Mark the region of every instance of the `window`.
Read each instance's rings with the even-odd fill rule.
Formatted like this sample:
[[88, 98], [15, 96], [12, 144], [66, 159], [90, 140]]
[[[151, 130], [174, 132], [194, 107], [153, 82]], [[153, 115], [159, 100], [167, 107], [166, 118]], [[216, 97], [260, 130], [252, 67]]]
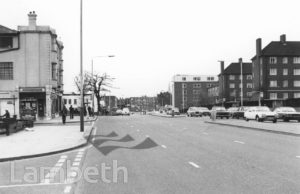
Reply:
[[277, 93], [270, 93], [270, 99], [277, 99]]
[[235, 88], [235, 84], [234, 83], [230, 83], [232, 84], [229, 84], [230, 89], [231, 88]]
[[74, 99], [74, 105], [77, 105], [77, 99]]
[[288, 87], [288, 80], [284, 80], [283, 83], [283, 87]]
[[289, 69], [285, 68], [283, 70], [283, 75], [288, 75], [288, 70]]
[[235, 76], [234, 75], [230, 75], [229, 78], [229, 80], [235, 80]]
[[183, 92], [186, 96], [187, 93], [187, 90], [183, 90]]
[[293, 59], [293, 63], [296, 64], [300, 64], [300, 57], [294, 57]]
[[193, 90], [193, 94], [200, 94], [200, 90]]
[[300, 81], [294, 81], [294, 87], [300, 87]]
[[246, 79], [248, 80], [252, 80], [252, 75], [247, 75]]
[[214, 77], [207, 77], [208, 82], [209, 81], [213, 81], [214, 79]]
[[288, 93], [283, 93], [283, 99], [287, 99], [288, 97]]
[[193, 77], [193, 80], [196, 81], [200, 81], [202, 79], [199, 77]]
[[186, 84], [182, 84], [182, 88], [186, 88]]
[[300, 93], [298, 92], [299, 93], [294, 93], [294, 98], [300, 98]]
[[213, 84], [207, 84], [207, 88], [210, 88], [212, 85]]
[[251, 97], [252, 96], [252, 92], [247, 92], [247, 97]]
[[186, 81], [186, 77], [182, 77], [182, 81]]
[[52, 63], [52, 80], [57, 80], [57, 64], [56, 63]]
[[269, 59], [269, 63], [272, 64], [276, 64], [277, 62], [277, 58], [275, 57], [270, 57]]
[[67, 104], [67, 99], [64, 99], [64, 104]]
[[235, 97], [236, 96], [236, 92], [234, 91], [230, 93], [231, 98], [232, 97]]
[[277, 69], [275, 68], [270, 68], [270, 75], [277, 75]]
[[5, 49], [14, 47], [13, 46], [13, 38], [11, 37], [0, 37], [0, 49]]
[[193, 88], [201, 88], [201, 84], [193, 84]]
[[270, 81], [270, 87], [277, 87], [277, 81]]
[[252, 88], [252, 83], [247, 83], [247, 88]]
[[13, 63], [11, 62], [0, 62], [0, 80], [13, 80]]
[[287, 64], [288, 62], [288, 58], [287, 57], [283, 57], [282, 60], [282, 61], [283, 64]]
[[295, 74], [293, 75], [300, 75], [300, 69], [294, 69], [293, 73]]

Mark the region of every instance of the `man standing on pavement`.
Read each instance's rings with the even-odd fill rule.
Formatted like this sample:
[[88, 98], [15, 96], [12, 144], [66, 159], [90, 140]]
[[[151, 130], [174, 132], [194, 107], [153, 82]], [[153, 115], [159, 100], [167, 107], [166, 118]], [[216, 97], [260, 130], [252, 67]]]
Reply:
[[72, 104], [69, 109], [70, 115], [70, 119], [73, 119], [74, 117], [74, 107], [73, 109]]
[[67, 113], [67, 109], [65, 105], [64, 104], [62, 111], [61, 110], [62, 120], [63, 124], [65, 124]]
[[10, 118], [10, 114], [8, 110], [5, 110], [5, 114], [2, 116], [0, 117], [5, 118]]

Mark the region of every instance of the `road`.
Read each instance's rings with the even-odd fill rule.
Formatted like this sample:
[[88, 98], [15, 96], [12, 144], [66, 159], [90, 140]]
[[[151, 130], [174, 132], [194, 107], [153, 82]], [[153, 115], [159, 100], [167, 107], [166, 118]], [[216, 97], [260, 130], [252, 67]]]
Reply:
[[[17, 184], [9, 181], [11, 167], [11, 163], [0, 163], [0, 193], [76, 193], [93, 194], [98, 193], [129, 194], [186, 193], [300, 193], [300, 146], [299, 137], [248, 130], [208, 124], [204, 123], [202, 118], [166, 118], [143, 115], [134, 115], [121, 117], [102, 117], [96, 122], [91, 141], [91, 145], [82, 149], [57, 155], [26, 160], [17, 161], [14, 165], [15, 173], [17, 178], [23, 177], [28, 171], [24, 167], [52, 167], [57, 166], [69, 172], [68, 163], [72, 166], [78, 166], [78, 173], [69, 173], [69, 177], [63, 176], [59, 178], [59, 172], [53, 173], [54, 180], [38, 180], [30, 184], [25, 181]], [[83, 173], [87, 176], [79, 176]], [[76, 176], [80, 177], [77, 181]]]

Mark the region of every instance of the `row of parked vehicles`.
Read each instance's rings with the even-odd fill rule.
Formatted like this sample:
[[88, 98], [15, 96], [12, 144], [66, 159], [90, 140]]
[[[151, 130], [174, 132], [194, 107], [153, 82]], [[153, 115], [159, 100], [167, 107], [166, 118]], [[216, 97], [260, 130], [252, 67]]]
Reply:
[[242, 107], [232, 107], [226, 110], [224, 107], [213, 107], [212, 111], [216, 111], [216, 117], [225, 118], [231, 118], [229, 117], [240, 119], [238, 118], [242, 118], [247, 121], [252, 120], [257, 120], [258, 122], [269, 121], [276, 123], [278, 119], [280, 119], [286, 122], [290, 121], [291, 120], [296, 120], [300, 123], [300, 112], [297, 112], [294, 108], [290, 107], [279, 107], [275, 108], [272, 112], [267, 106], [244, 106]]

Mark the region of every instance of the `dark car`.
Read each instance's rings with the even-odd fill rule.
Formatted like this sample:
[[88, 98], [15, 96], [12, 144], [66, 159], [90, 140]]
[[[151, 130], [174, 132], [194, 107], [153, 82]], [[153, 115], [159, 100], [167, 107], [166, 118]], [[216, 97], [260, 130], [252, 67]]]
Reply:
[[199, 107], [199, 109], [203, 116], [210, 116], [210, 110], [208, 108], [204, 107]]
[[232, 113], [232, 118], [236, 118], [239, 119], [240, 118], [244, 118], [244, 115], [245, 111], [246, 111], [250, 108], [247, 106], [242, 106], [244, 107], [239, 107], [236, 111]]
[[222, 119], [225, 118], [229, 119], [230, 115], [230, 113], [223, 107], [213, 107], [211, 111], [211, 112], [216, 114], [216, 118], [218, 118], [218, 117]]
[[296, 121], [300, 122], [300, 112], [297, 112], [294, 108], [290, 107], [277, 107], [279, 108], [275, 108], [273, 112], [275, 112], [277, 115], [277, 119], [281, 119], [286, 122], [290, 121], [291, 120], [298, 120]]

